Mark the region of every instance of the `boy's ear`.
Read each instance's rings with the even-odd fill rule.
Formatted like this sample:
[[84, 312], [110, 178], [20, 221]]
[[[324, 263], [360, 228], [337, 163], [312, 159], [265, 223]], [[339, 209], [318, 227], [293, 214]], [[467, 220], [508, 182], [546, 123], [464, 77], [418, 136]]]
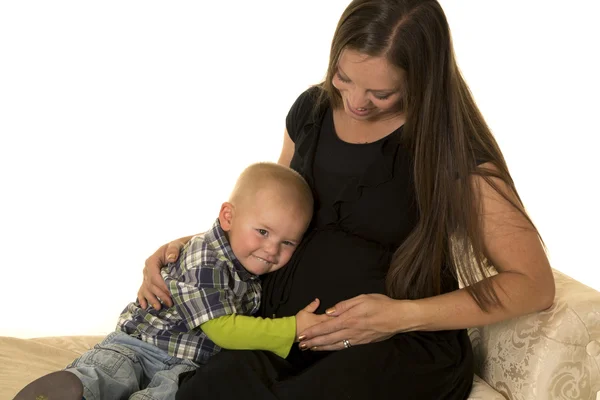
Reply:
[[219, 215], [219, 221], [222, 229], [227, 232], [231, 229], [233, 219], [234, 215], [234, 206], [228, 202], [224, 202], [221, 207]]

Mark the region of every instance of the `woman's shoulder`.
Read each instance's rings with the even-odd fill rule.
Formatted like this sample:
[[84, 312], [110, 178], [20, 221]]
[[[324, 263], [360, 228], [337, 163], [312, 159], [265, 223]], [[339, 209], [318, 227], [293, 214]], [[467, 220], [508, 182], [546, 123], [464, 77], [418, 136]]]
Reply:
[[291, 110], [296, 108], [300, 109], [307, 108], [311, 108], [315, 106], [320, 99], [321, 95], [323, 94], [323, 90], [321, 85], [313, 85], [299, 95], [292, 106]]
[[321, 108], [319, 105], [327, 102], [326, 98], [323, 94], [323, 91], [319, 84], [309, 88], [299, 95], [291, 107], [286, 118], [286, 128], [291, 139], [294, 141], [304, 125], [309, 122], [313, 121], [319, 112]]

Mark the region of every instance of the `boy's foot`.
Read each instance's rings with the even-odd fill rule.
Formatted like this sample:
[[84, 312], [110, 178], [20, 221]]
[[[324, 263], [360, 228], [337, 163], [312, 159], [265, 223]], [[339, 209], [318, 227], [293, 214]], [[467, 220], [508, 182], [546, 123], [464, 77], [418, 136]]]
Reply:
[[22, 389], [13, 400], [82, 400], [83, 394], [83, 386], [79, 378], [75, 375], [66, 371], [57, 371], [49, 374], [35, 380]]

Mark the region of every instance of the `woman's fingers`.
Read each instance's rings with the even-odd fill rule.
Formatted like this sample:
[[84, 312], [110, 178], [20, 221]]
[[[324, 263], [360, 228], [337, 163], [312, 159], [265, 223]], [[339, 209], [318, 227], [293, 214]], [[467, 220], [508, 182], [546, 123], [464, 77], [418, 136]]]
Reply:
[[163, 265], [170, 262], [174, 262], [178, 259], [180, 252], [180, 251], [183, 246], [181, 242], [177, 240], [178, 241], [173, 241], [167, 244], [167, 245], [164, 252], [164, 256]]
[[141, 308], [144, 309], [146, 309], [148, 305], [148, 301], [147, 303], [145, 296], [143, 294], [143, 287], [140, 287], [137, 294], [137, 298]]
[[338, 303], [334, 306], [327, 309], [325, 314], [332, 316], [338, 316], [347, 311], [351, 309], [357, 305], [362, 303], [366, 297], [364, 295], [360, 295], [355, 297]]
[[[331, 320], [314, 325], [300, 333], [303, 340], [299, 343], [302, 350], [310, 349], [315, 351], [338, 350], [350, 346], [380, 341], [392, 337], [398, 330], [394, 324], [395, 316], [404, 314], [398, 307], [409, 303], [399, 302], [381, 294], [362, 295], [339, 303], [327, 311]], [[344, 340], [349, 341], [344, 346]]]
[[162, 307], [161, 303], [168, 307], [172, 307], [173, 305], [169, 290], [163, 278], [160, 273], [161, 269], [170, 262], [174, 262], [178, 259], [180, 251], [183, 246], [182, 241], [176, 240], [160, 247], [153, 255], [146, 259], [143, 271], [143, 282], [138, 292], [138, 300], [141, 307], [145, 309], [150, 305], [159, 311]]
[[341, 330], [330, 334], [313, 338], [313, 339], [301, 341], [299, 345], [301, 350], [323, 351], [340, 350], [345, 348], [343, 341], [348, 339], [351, 344], [352, 342], [350, 338], [354, 335], [351, 330]]
[[145, 283], [146, 288], [151, 291], [154, 295], [158, 297], [164, 302], [170, 301], [170, 292], [160, 272], [152, 274], [149, 278]]
[[173, 304], [168, 293], [166, 293], [159, 288], [155, 285], [148, 285], [142, 289], [142, 292], [149, 304], [156, 309], [159, 310], [162, 308], [162, 304], [170, 308]]
[[149, 290], [143, 285], [138, 292], [138, 299], [141, 308], [146, 309], [150, 305], [158, 310], [162, 307], [161, 306], [159, 299]]
[[300, 333], [304, 337], [310, 339], [318, 337], [322, 337], [343, 330], [347, 328], [345, 320], [341, 318], [337, 317], [330, 317], [329, 320], [313, 326]]
[[164, 245], [145, 261], [145, 265], [143, 271], [143, 282], [138, 293], [138, 300], [140, 301], [140, 305], [145, 306], [145, 302], [139, 297], [144, 297], [151, 305], [157, 309], [161, 308], [160, 299], [167, 306], [172, 306], [172, 301], [170, 297], [170, 293], [166, 284], [160, 273], [161, 268], [167, 264], [165, 260], [169, 245]]
[[[156, 270], [152, 268], [144, 268], [144, 277], [143, 282], [138, 292], [138, 300], [142, 308], [146, 309], [148, 304], [152, 305], [155, 309], [159, 310], [161, 307], [161, 302], [170, 308], [173, 305], [168, 288], [160, 273], [160, 269]], [[148, 264], [150, 261], [147, 262], [147, 266], [153, 264]]]
[[165, 291], [169, 291], [160, 274], [161, 268], [167, 263], [163, 261], [163, 257], [160, 256], [160, 252], [157, 252], [146, 260], [145, 265], [143, 270], [144, 280], [144, 284], [148, 283], [148, 282], [160, 287]]
[[[173, 304], [170, 296], [170, 292], [166, 289], [166, 285], [164, 281], [160, 275], [157, 278], [151, 281], [147, 288], [157, 299], [159, 303], [158, 308], [153, 304], [154, 308], [160, 309], [160, 302], [170, 308]], [[162, 285], [160, 286], [154, 282], [158, 282]]]
[[308, 350], [313, 351], [335, 351], [344, 350], [345, 348], [342, 341], [331, 345], [315, 347]]

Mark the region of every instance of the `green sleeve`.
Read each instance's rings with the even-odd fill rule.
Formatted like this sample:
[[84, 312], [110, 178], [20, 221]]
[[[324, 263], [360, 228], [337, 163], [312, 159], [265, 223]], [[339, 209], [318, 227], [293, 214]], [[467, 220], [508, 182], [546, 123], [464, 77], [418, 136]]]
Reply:
[[287, 356], [294, 342], [296, 334], [296, 320], [295, 316], [272, 319], [233, 314], [212, 319], [202, 324], [201, 328], [204, 332], [214, 343], [223, 348], [233, 350], [263, 350], [270, 351], [283, 358]]

